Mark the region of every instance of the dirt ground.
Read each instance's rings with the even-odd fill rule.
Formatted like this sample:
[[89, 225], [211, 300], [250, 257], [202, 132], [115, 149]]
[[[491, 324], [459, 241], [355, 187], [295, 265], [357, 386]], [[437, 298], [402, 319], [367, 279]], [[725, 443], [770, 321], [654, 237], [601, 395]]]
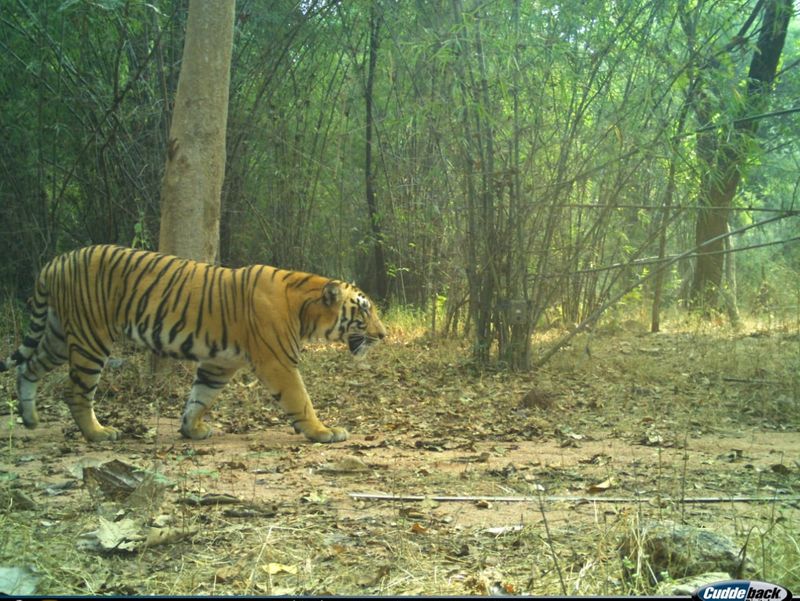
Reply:
[[[191, 381], [191, 364], [173, 363], [167, 376], [149, 377], [144, 356], [123, 349], [104, 374], [96, 404], [99, 420], [124, 430], [124, 438], [116, 443], [89, 445], [81, 439], [59, 396], [66, 374], [56, 371], [40, 388], [41, 427], [29, 432], [9, 413], [0, 456], [0, 566], [22, 568], [42, 594], [596, 594], [640, 594], [654, 591], [646, 557], [621, 558], [620, 543], [651, 522], [686, 523], [726, 535], [753, 561], [753, 576], [800, 590], [800, 423], [798, 375], [800, 344], [797, 327], [751, 326], [740, 332], [675, 324], [666, 333], [651, 335], [632, 323], [580, 336], [543, 368], [527, 374], [473, 369], [464, 344], [399, 333], [361, 362], [352, 362], [343, 348], [316, 347], [306, 350], [302, 372], [318, 413], [324, 422], [348, 427], [351, 439], [332, 445], [311, 444], [294, 433], [250, 373], [242, 372], [227, 388], [211, 419], [215, 434], [206, 441], [188, 442], [177, 433], [182, 405]], [[113, 459], [136, 467], [149, 477], [130, 495], [97, 481], [93, 468]], [[13, 408], [13, 380], [7, 374], [0, 381], [7, 413]], [[358, 495], [418, 497], [422, 500], [366, 498]], [[108, 543], [109, 529], [129, 529]], [[548, 335], [537, 338], [537, 349], [548, 344]]]

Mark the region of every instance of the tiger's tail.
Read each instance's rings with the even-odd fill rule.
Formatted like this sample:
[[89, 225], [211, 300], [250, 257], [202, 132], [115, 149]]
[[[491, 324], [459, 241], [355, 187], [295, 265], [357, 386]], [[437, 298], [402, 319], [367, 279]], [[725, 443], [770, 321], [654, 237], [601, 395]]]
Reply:
[[0, 361], [0, 373], [25, 363], [33, 355], [45, 333], [49, 302], [49, 293], [46, 278], [47, 266], [41, 272], [37, 280], [31, 305], [31, 319], [25, 336], [21, 344], [12, 355], [4, 361]]

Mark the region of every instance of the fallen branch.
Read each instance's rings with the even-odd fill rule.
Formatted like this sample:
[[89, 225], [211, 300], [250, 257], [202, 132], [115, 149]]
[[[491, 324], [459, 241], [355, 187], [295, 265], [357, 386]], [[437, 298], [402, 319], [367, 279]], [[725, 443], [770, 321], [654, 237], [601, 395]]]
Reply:
[[547, 496], [537, 497], [523, 496], [438, 496], [377, 494], [369, 493], [349, 493], [350, 497], [357, 500], [416, 502], [428, 500], [439, 502], [471, 502], [486, 501], [493, 502], [526, 503], [543, 501], [548, 502], [603, 503], [655, 503], [670, 502], [686, 504], [745, 503], [795, 502], [800, 501], [800, 496], [746, 496], [724, 497], [688, 497], [684, 498], [649, 496], [631, 497]]
[[223, 494], [208, 494], [201, 496], [191, 494], [177, 501], [188, 505], [198, 506], [221, 505], [237, 504], [241, 503], [241, 500], [231, 495]]
[[780, 385], [786, 383], [782, 382], [773, 380], [753, 379], [747, 378], [725, 377], [721, 377], [722, 381], [727, 382], [735, 383], [756, 384], [761, 384]]

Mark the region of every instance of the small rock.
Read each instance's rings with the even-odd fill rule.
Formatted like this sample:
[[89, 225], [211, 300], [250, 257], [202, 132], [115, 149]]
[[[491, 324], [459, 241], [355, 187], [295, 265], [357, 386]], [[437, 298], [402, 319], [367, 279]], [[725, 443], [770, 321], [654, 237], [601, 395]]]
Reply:
[[731, 576], [725, 572], [709, 572], [700, 575], [688, 577], [677, 580], [670, 580], [660, 583], [655, 592], [659, 596], [690, 596], [701, 587], [711, 583], [731, 580]]
[[637, 565], [639, 553], [643, 555], [642, 560], [646, 566], [645, 573], [659, 581], [668, 576], [674, 579], [690, 577], [712, 572], [724, 572], [740, 579], [755, 572], [751, 562], [742, 556], [742, 550], [725, 536], [700, 528], [668, 522], [644, 524], [638, 532], [630, 533], [622, 543], [620, 549], [622, 556], [628, 558], [633, 565]]

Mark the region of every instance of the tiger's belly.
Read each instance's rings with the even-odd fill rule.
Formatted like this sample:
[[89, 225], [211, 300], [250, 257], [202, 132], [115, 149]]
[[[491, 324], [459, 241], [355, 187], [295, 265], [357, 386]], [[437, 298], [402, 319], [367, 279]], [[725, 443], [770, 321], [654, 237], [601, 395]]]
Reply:
[[212, 360], [215, 364], [233, 367], [244, 365], [247, 361], [246, 354], [238, 343], [223, 343], [201, 332], [197, 337], [193, 331], [183, 332], [167, 335], [150, 328], [127, 326], [123, 331], [126, 337], [139, 346], [147, 349], [160, 356], [203, 362]]

